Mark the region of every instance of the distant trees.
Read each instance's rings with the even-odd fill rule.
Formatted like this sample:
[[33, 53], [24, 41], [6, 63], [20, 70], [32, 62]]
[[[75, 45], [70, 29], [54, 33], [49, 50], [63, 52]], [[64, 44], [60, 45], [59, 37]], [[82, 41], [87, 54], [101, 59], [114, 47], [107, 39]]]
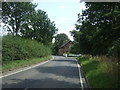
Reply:
[[61, 34], [57, 34], [55, 37], [55, 41], [53, 45], [53, 52], [56, 54], [58, 54], [58, 50], [62, 44], [63, 44], [68, 41], [69, 41], [69, 39], [67, 35], [63, 33], [59, 33]]
[[57, 30], [57, 28], [55, 26], [54, 22], [51, 22], [46, 13], [47, 12], [45, 12], [41, 10], [37, 10], [36, 12], [35, 7], [38, 5], [34, 4], [30, 3], [32, 2], [3, 2], [2, 5], [2, 20], [5, 25], [4, 28], [8, 30], [7, 31], [12, 35], [15, 36], [19, 36], [31, 39], [33, 39], [45, 44], [46, 45], [51, 45], [49, 44], [53, 42], [52, 41], [53, 37]]
[[81, 15], [79, 13], [78, 16], [78, 23], [74, 26], [76, 26], [76, 30], [71, 31], [72, 36], [74, 37], [75, 43], [76, 46], [79, 47], [79, 52], [83, 54], [101, 55], [113, 55], [118, 57], [120, 52], [120, 18], [120, 3], [116, 2], [117, 3], [111, 3], [109, 2], [105, 3], [99, 2], [101, 3], [93, 2], [95, 3], [87, 2], [85, 4], [87, 9], [83, 11]]

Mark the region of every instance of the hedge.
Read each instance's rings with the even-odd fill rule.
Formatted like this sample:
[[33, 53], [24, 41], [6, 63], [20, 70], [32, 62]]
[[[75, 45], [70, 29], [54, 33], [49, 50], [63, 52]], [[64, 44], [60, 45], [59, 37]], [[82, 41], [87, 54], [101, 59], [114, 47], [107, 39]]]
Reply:
[[43, 57], [47, 56], [51, 54], [51, 49], [47, 46], [46, 46], [41, 43], [34, 40], [27, 39], [16, 36], [15, 37], [8, 35], [7, 36], [3, 36], [2, 43], [2, 59], [3, 61], [18, 60], [27, 59], [32, 58]]

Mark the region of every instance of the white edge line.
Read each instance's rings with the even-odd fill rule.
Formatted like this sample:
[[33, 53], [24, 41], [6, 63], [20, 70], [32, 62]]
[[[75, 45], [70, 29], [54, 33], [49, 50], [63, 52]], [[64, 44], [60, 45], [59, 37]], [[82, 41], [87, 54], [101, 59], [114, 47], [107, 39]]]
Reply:
[[1, 78], [5, 77], [18, 73], [26, 70], [31, 69], [40, 65], [42, 65], [48, 62], [54, 58], [52, 57], [53, 58], [49, 60], [36, 65], [34, 65], [34, 66], [23, 69], [16, 72], [11, 73], [0, 77]]
[[81, 85], [82, 90], [85, 90], [83, 88], [83, 84], [82, 77], [80, 71], [80, 65], [79, 65], [77, 60], [76, 59], [77, 63], [77, 64], [79, 72], [79, 77]]

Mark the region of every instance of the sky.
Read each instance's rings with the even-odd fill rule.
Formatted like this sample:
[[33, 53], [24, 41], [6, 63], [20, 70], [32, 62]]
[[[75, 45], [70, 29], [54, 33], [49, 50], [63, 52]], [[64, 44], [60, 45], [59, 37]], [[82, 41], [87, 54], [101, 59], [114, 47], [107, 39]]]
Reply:
[[39, 9], [40, 9], [46, 12], [51, 21], [54, 21], [56, 25], [56, 28], [58, 28], [58, 34], [60, 33], [64, 33], [68, 35], [69, 39], [73, 40], [72, 35], [71, 37], [70, 31], [72, 31], [73, 30], [78, 19], [78, 13], [81, 13], [83, 8], [84, 9], [85, 9], [85, 5], [84, 2], [80, 3], [80, 0], [33, 0], [33, 3], [38, 3], [38, 7], [37, 5], [36, 10]]
[[[84, 9], [85, 9], [85, 5], [84, 2], [80, 3], [80, 0], [34, 0], [31, 2], [36, 3], [39, 5], [35, 8], [37, 9], [35, 10], [40, 9], [46, 12], [51, 21], [54, 21], [56, 25], [56, 28], [58, 28], [58, 34], [60, 33], [64, 33], [68, 35], [69, 39], [73, 40], [72, 35], [71, 37], [70, 31], [72, 31], [73, 30], [78, 19], [78, 13], [81, 13], [83, 8]], [[3, 33], [0, 27], [0, 35], [2, 35], [2, 33], [6, 34], [5, 33], [4, 31]]]

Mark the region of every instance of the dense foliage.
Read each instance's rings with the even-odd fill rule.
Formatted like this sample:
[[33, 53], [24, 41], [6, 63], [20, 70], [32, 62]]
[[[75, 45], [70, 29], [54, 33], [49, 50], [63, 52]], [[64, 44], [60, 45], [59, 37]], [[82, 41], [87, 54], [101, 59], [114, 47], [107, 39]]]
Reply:
[[68, 36], [64, 33], [59, 33], [61, 34], [57, 34], [55, 37], [55, 41], [53, 45], [53, 50], [54, 54], [58, 54], [58, 51], [61, 45], [62, 45], [66, 42], [70, 40], [69, 39]]
[[8, 36], [3, 36], [2, 45], [3, 49], [2, 50], [2, 59], [4, 63], [4, 61], [15, 60], [19, 60], [33, 58], [42, 57], [49, 56], [51, 53], [51, 49], [47, 46], [43, 45], [43, 44], [36, 41], [35, 40], [25, 39], [18, 36], [12, 37], [14, 36], [6, 35]]
[[26, 21], [31, 13], [35, 12], [35, 9], [36, 5], [34, 5], [30, 2], [2, 2], [2, 20], [5, 25], [4, 28], [8, 30], [6, 31], [10, 31], [8, 32], [10, 33], [15, 36], [15, 35], [19, 35], [21, 31], [21, 27], [25, 22], [26, 24]]
[[96, 57], [92, 58], [88, 56], [82, 56], [78, 58], [79, 63], [80, 62], [83, 69], [85, 73], [85, 75], [87, 79], [89, 87], [90, 88], [116, 88], [116, 90], [119, 86], [118, 79], [118, 68], [115, 62], [113, 62], [109, 61], [109, 58], [105, 57]]
[[84, 54], [99, 55], [103, 55], [114, 56], [119, 57], [120, 49], [120, 3], [116, 2], [117, 3], [113, 3], [107, 2], [108, 3], [96, 2], [86, 2], [85, 5], [86, 5], [86, 9], [81, 13], [83, 14], [78, 14], [78, 23], [74, 26], [76, 26], [76, 30], [71, 31], [72, 34], [74, 38], [75, 42], [75, 46], [79, 48], [79, 53]]
[[45, 14], [47, 13], [41, 10], [36, 10], [34, 9], [38, 6], [37, 5], [30, 2], [3, 2], [2, 5], [2, 20], [5, 25], [4, 28], [5, 31], [6, 29], [9, 33], [10, 34], [14, 36], [20, 36], [26, 38], [33, 39], [37, 40], [37, 41], [45, 44], [46, 45], [51, 45], [53, 37], [57, 30], [55, 26], [54, 22], [53, 22], [49, 19], [47, 14]]

